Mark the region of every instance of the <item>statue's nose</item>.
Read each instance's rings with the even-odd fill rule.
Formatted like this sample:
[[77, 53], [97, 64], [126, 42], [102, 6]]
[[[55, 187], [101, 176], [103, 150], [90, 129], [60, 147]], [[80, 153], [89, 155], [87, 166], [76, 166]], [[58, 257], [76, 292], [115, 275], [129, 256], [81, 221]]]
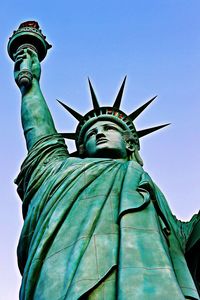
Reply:
[[96, 139], [98, 139], [102, 137], [105, 137], [104, 131], [102, 130], [98, 131], [98, 133], [96, 135]]

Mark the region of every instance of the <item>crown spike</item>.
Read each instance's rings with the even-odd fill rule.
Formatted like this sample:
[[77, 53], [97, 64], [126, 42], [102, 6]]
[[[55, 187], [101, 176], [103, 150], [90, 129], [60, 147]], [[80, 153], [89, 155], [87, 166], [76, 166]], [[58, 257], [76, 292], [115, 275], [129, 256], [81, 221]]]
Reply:
[[94, 109], [98, 109], [100, 107], [96, 96], [92, 85], [90, 80], [88, 77], [88, 80], [90, 91], [93, 104]]
[[82, 120], [83, 116], [79, 114], [79, 113], [75, 111], [71, 108], [59, 100], [57, 99], [58, 102], [68, 111], [80, 122]]
[[120, 107], [121, 102], [124, 89], [124, 88], [126, 81], [127, 76], [126, 75], [123, 81], [117, 96], [113, 105], [113, 108], [119, 109]]
[[154, 101], [157, 96], [157, 95], [155, 96], [151, 99], [148, 101], [143, 105], [130, 114], [129, 116], [132, 120], [132, 121], [136, 119], [149, 104], [153, 101]]
[[64, 137], [63, 138], [69, 139], [76, 140], [76, 134], [74, 133], [62, 133], [60, 134]]
[[165, 124], [149, 128], [137, 131], [138, 137], [140, 138], [151, 133], [160, 129], [169, 125], [170, 125], [170, 123], [166, 123], [168, 124]]

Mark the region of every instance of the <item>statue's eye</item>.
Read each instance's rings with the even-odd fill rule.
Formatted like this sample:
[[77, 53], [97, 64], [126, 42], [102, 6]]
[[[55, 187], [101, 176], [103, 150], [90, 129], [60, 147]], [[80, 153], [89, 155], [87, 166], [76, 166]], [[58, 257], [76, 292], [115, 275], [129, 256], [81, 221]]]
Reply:
[[97, 131], [93, 130], [91, 131], [87, 134], [86, 139], [87, 140], [91, 137], [97, 133], [95, 132]]
[[119, 130], [113, 125], [105, 125], [104, 130]]

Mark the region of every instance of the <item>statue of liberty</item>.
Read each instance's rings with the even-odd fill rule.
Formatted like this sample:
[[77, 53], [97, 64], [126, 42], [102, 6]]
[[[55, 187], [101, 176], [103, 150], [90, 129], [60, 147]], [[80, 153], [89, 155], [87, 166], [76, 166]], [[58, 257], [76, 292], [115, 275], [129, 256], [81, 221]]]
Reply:
[[[152, 99], [129, 115], [123, 112], [120, 108], [125, 83], [124, 79], [113, 105], [105, 107], [100, 106], [91, 83], [89, 80], [93, 109], [83, 116], [64, 103], [59, 101], [79, 122], [75, 133], [58, 133], [40, 87], [40, 76], [41, 70], [38, 55], [30, 46], [16, 51], [14, 75], [22, 95], [21, 117], [28, 153], [16, 181], [18, 192], [22, 200], [24, 223], [18, 247], [18, 261], [22, 279], [20, 299], [49, 300], [103, 299], [118, 300], [134, 299], [139, 300], [199, 299], [199, 240], [200, 230], [199, 214], [194, 215], [189, 222], [180, 222], [172, 213], [162, 193], [144, 169], [142, 160], [139, 154], [141, 137], [163, 127], [163, 125], [143, 130], [136, 130], [133, 120], [154, 100]], [[21, 66], [26, 64], [30, 67], [32, 76], [27, 84], [18, 80]], [[74, 154], [69, 154], [63, 138], [75, 139], [77, 150]]]

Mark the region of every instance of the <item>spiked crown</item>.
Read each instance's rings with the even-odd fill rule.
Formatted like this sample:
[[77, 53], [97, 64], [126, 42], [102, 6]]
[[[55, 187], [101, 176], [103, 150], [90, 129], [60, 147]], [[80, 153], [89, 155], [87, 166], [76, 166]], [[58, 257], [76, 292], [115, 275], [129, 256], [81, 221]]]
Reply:
[[[102, 107], [100, 106], [96, 96], [90, 80], [88, 79], [91, 96], [93, 105], [93, 109], [89, 111], [86, 115], [83, 116], [59, 100], [57, 100], [62, 106], [76, 118], [79, 122], [75, 133], [62, 133], [63, 138], [71, 139], [75, 140], [77, 149], [78, 151], [82, 145], [84, 141], [84, 136], [86, 132], [92, 125], [98, 121], [103, 120], [108, 120], [118, 124], [121, 128], [131, 133], [132, 136], [135, 142], [138, 146], [138, 151], [140, 147], [139, 138], [158, 130], [170, 124], [165, 124], [137, 131], [133, 123], [133, 122], [143, 111], [157, 96], [154, 97], [141, 106], [129, 115], [125, 114], [124, 112], [120, 110], [120, 106], [126, 80], [126, 77], [125, 77], [115, 100], [113, 106], [106, 106]], [[74, 155], [78, 155], [78, 152], [72, 154]]]

